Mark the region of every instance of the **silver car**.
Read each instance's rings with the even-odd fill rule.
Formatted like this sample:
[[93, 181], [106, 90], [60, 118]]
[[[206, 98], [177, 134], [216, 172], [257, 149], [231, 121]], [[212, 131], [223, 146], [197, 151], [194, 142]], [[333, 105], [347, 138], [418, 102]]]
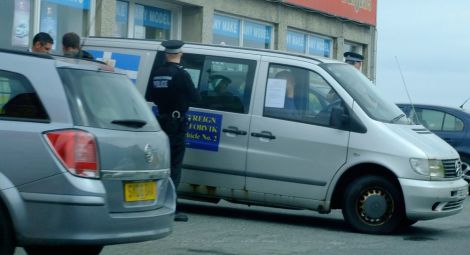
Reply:
[[105, 67], [98, 63], [69, 59], [5, 50], [0, 51], [0, 155], [0, 255], [13, 254], [16, 246], [22, 246], [30, 254], [99, 254], [104, 245], [151, 240], [161, 238], [171, 233], [175, 206], [175, 188], [169, 176], [169, 149], [168, 138], [161, 130], [145, 101], [125, 75], [101, 70]]

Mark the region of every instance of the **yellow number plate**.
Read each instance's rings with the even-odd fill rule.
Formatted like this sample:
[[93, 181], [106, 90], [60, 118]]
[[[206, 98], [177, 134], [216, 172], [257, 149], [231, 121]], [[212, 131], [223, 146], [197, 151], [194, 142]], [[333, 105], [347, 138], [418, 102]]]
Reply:
[[124, 188], [125, 202], [132, 202], [141, 201], [156, 200], [157, 198], [157, 184], [154, 180], [149, 182], [131, 182], [125, 183]]

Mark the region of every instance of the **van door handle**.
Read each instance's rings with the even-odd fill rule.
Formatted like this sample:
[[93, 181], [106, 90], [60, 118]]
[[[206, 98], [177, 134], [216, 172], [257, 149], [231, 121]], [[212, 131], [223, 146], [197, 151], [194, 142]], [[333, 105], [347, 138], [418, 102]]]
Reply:
[[229, 128], [224, 128], [222, 131], [225, 133], [229, 133], [237, 135], [246, 135], [247, 133], [246, 131], [240, 130], [236, 127], [232, 126], [227, 127]]
[[252, 131], [251, 136], [261, 138], [265, 138], [270, 139], [272, 140], [276, 138], [277, 137], [273, 136], [271, 132], [267, 131], [261, 131], [261, 133], [257, 133], [253, 132]]

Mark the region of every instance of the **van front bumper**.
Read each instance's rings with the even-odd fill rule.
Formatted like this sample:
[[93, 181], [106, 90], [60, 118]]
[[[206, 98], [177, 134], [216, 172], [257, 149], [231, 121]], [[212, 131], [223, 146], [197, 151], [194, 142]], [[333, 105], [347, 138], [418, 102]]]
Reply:
[[453, 215], [462, 211], [464, 202], [468, 194], [468, 183], [462, 179], [450, 181], [426, 181], [398, 178], [403, 191], [406, 209], [406, 215], [411, 220], [426, 220]]

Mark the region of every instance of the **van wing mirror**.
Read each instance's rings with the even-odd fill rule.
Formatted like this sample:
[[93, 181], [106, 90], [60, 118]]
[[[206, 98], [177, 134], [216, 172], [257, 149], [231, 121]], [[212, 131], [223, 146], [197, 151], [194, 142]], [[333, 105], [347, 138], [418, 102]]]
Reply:
[[330, 125], [336, 128], [340, 129], [344, 129], [344, 128], [349, 121], [350, 119], [349, 115], [347, 111], [344, 106], [340, 105], [335, 105], [337, 106], [332, 107], [330, 118]]
[[337, 105], [339, 106], [334, 106], [331, 111], [330, 120], [330, 125], [335, 128], [349, 131], [359, 133], [366, 133], [367, 129], [365, 125], [358, 119], [356, 115], [353, 114], [351, 115], [348, 110], [344, 105]]

